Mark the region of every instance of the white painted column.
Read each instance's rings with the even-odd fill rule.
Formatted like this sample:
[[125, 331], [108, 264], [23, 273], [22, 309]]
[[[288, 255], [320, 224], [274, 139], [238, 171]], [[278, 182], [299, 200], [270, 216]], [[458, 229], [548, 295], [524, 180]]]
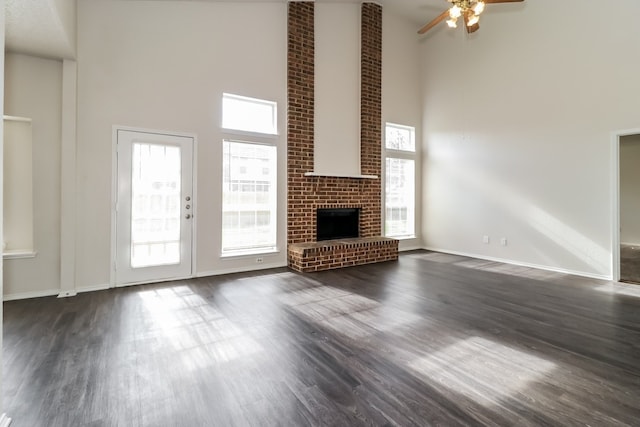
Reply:
[[64, 59], [63, 63], [61, 143], [61, 228], [60, 255], [60, 283], [61, 291], [58, 297], [76, 296], [75, 266], [76, 254], [76, 173], [77, 85], [77, 61]]
[[[3, 149], [4, 143], [3, 139], [4, 129], [4, 125], [3, 120], [0, 120], [0, 243], [3, 239], [3, 162]], [[5, 44], [5, 0], [0, 0], [0, 43], [1, 51], [4, 52]], [[0, 101], [0, 117], [4, 116], [4, 55], [0, 55]], [[1, 396], [2, 380], [2, 366], [0, 363], [0, 414], [0, 427], [4, 427], [9, 426], [11, 419], [3, 412], [4, 408]], [[0, 255], [0, 291], [3, 295], [3, 261]], [[3, 313], [3, 305], [0, 303], [0, 332], [2, 331]], [[0, 333], [0, 360], [2, 352], [2, 333]]]

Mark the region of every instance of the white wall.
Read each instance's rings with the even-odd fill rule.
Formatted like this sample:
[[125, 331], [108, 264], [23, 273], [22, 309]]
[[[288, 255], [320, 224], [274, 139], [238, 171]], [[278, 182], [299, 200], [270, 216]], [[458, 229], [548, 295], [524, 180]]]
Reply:
[[[462, 28], [450, 30], [443, 24], [422, 39], [423, 121], [424, 173], [423, 225], [425, 243], [427, 247], [596, 276], [611, 276], [612, 217], [611, 170], [611, 135], [613, 131], [640, 127], [640, 91], [637, 19], [640, 14], [640, 1], [617, 0], [615, 19], [603, 19], [602, 5], [578, 0], [539, 0], [513, 4], [489, 5], [481, 21], [481, 29], [469, 37]], [[483, 234], [492, 237], [489, 246], [482, 243]], [[508, 246], [500, 246], [500, 237], [508, 238]]]
[[326, 174], [349, 175], [361, 175], [360, 148], [360, 82], [361, 4], [316, 3], [314, 14], [315, 65], [314, 134], [314, 172]]
[[4, 208], [3, 213], [3, 257], [8, 253], [33, 253], [33, 162], [32, 139], [32, 126], [31, 119], [5, 116], [4, 122], [3, 175], [4, 180], [3, 191]]
[[76, 50], [77, 29], [76, 0], [54, 0], [54, 7], [51, 8], [56, 10], [57, 14], [56, 18], [59, 20], [61, 29], [69, 47], [70, 55], [67, 59], [75, 58]]
[[120, 125], [198, 134], [197, 177], [197, 274], [208, 274], [257, 267], [255, 257], [220, 259], [221, 221], [221, 155], [223, 134], [221, 130], [221, 97], [223, 92], [278, 101], [279, 199], [278, 243], [281, 253], [263, 256], [263, 266], [286, 265], [286, 137], [286, 3], [236, 3], [113, 1], [98, 0], [78, 3], [78, 168], [76, 284], [78, 288], [108, 285], [110, 280], [110, 251], [112, 163], [112, 125]]
[[619, 155], [620, 179], [620, 240], [622, 243], [640, 245], [640, 135], [625, 136], [620, 138], [620, 151]]
[[9, 298], [56, 294], [59, 288], [60, 230], [60, 141], [62, 63], [56, 60], [42, 59], [25, 55], [8, 53], [5, 57], [5, 85], [4, 110], [7, 115], [27, 117], [32, 118], [34, 239], [34, 248], [37, 253], [36, 258], [5, 260], [4, 283], [4, 297]]
[[[416, 141], [420, 141], [422, 132], [421, 109], [422, 99], [420, 89], [421, 83], [419, 46], [415, 31], [415, 25], [391, 12], [383, 8], [382, 73], [382, 97], [383, 145], [384, 143], [384, 123], [388, 122], [416, 127]], [[418, 181], [416, 192], [416, 212], [417, 222], [416, 227], [417, 239], [401, 240], [399, 246], [400, 250], [416, 249], [421, 247], [421, 185]], [[416, 164], [416, 176], [420, 177], [421, 165], [420, 155], [421, 147], [417, 146], [418, 156]]]

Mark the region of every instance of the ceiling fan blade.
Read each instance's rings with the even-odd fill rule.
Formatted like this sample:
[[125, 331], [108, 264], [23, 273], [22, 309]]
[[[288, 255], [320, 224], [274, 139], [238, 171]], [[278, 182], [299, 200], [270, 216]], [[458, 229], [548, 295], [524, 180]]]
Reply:
[[519, 2], [523, 2], [525, 0], [484, 0], [484, 3], [488, 4], [503, 3]]
[[426, 24], [418, 30], [418, 34], [423, 34], [444, 20], [449, 17], [449, 11], [448, 9], [443, 12], [437, 17], [428, 23]]
[[471, 34], [472, 33], [476, 32], [479, 28], [479, 24], [477, 23], [474, 24], [470, 26], [466, 26], [467, 33]]

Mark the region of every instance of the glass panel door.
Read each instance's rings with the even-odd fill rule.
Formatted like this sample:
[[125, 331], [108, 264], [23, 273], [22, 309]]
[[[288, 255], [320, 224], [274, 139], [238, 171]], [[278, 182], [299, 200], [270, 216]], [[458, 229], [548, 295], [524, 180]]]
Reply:
[[193, 204], [191, 192], [192, 170], [192, 138], [130, 131], [118, 131], [118, 186], [117, 223], [116, 285], [184, 277], [191, 275], [191, 251]]

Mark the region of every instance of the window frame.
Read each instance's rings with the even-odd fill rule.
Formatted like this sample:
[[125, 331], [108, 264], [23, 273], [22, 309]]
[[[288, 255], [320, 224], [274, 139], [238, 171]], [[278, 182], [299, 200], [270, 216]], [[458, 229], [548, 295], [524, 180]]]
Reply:
[[[225, 258], [275, 253], [279, 252], [278, 245], [278, 205], [279, 201], [278, 188], [279, 184], [278, 175], [278, 147], [276, 143], [261, 141], [254, 141], [227, 137], [223, 137], [222, 143], [236, 143], [252, 145], [272, 147], [275, 151], [274, 162], [275, 168], [272, 179], [273, 183], [274, 199], [272, 209], [274, 219], [272, 223], [275, 228], [273, 232], [274, 236], [273, 245], [265, 246], [257, 246], [244, 249], [239, 249], [225, 250], [223, 246], [224, 220], [225, 222], [224, 207], [224, 176], [221, 175], [221, 211], [220, 223], [221, 227], [220, 242], [220, 257]], [[224, 156], [221, 156], [222, 161], [221, 166], [222, 172], [224, 175]], [[260, 192], [260, 194], [268, 192]]]
[[[222, 92], [221, 103], [220, 127], [224, 133], [250, 137], [256, 137], [262, 139], [275, 139], [279, 137], [278, 116], [278, 105], [277, 101], [273, 101], [234, 94], [226, 92]], [[225, 127], [224, 112], [224, 107], [225, 99], [231, 99], [239, 101], [243, 101], [255, 104], [269, 105], [272, 106], [272, 110], [271, 119], [273, 128], [273, 132], [263, 132], [252, 130], [241, 129], [229, 127]]]
[[[417, 238], [418, 220], [418, 191], [419, 173], [418, 150], [416, 143], [416, 127], [390, 122], [384, 122], [384, 129], [383, 157], [382, 164], [384, 173], [383, 210], [383, 219], [382, 223], [384, 236], [400, 240], [409, 240]], [[413, 233], [404, 235], [388, 235], [386, 230], [387, 214], [387, 159], [393, 159], [408, 160], [412, 160], [414, 165], [413, 208]], [[391, 126], [396, 128], [410, 130], [414, 149], [413, 151], [409, 150], [397, 149], [387, 147], [387, 126]]]
[[[275, 228], [274, 233], [275, 238], [272, 246], [248, 248], [244, 250], [223, 250], [223, 230], [225, 218], [224, 213], [224, 176], [220, 175], [220, 236], [219, 245], [221, 258], [232, 258], [276, 253], [280, 252], [279, 247], [281, 243], [279, 233], [279, 220], [278, 216], [280, 201], [280, 181], [279, 177], [280, 161], [278, 123], [278, 102], [265, 99], [261, 99], [223, 92], [221, 99], [220, 129], [222, 135], [220, 148], [221, 158], [220, 166], [223, 174], [224, 169], [223, 146], [225, 141], [245, 144], [269, 146], [275, 148], [275, 168], [273, 177], [275, 197], [273, 208], [274, 218], [272, 223]], [[229, 128], [224, 128], [224, 102], [225, 98], [239, 99], [262, 104], [272, 105], [272, 122], [275, 133], [268, 133]]]

